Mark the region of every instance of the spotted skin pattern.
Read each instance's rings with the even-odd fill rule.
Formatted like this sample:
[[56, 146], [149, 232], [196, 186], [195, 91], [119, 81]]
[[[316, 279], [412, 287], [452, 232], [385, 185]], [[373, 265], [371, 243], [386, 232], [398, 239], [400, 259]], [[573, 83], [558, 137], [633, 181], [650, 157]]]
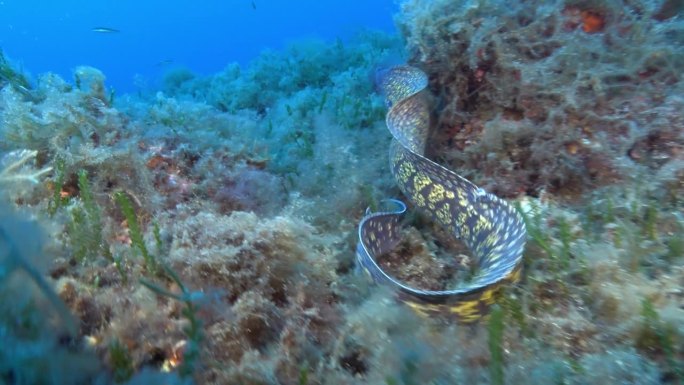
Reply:
[[385, 97], [388, 108], [386, 123], [394, 138], [390, 147], [390, 167], [395, 180], [406, 197], [419, 209], [463, 241], [473, 254], [478, 267], [476, 275], [468, 282], [449, 290], [420, 290], [409, 286], [386, 273], [376, 262], [377, 257], [393, 249], [401, 238], [400, 220], [406, 212], [406, 205], [398, 200], [385, 200], [380, 210], [375, 212], [368, 210], [359, 225], [359, 242], [357, 246], [357, 264], [374, 282], [391, 286], [397, 290], [399, 300], [418, 313], [427, 316], [447, 316], [465, 323], [475, 322], [487, 313], [488, 309], [495, 301], [498, 290], [502, 284], [516, 282], [520, 277], [523, 251], [526, 240], [525, 225], [519, 213], [505, 201], [479, 188], [468, 180], [428, 159], [423, 156], [429, 125], [429, 107], [421, 91], [427, 87], [427, 77], [421, 70], [408, 66], [396, 66], [384, 71], [379, 80], [379, 87]]

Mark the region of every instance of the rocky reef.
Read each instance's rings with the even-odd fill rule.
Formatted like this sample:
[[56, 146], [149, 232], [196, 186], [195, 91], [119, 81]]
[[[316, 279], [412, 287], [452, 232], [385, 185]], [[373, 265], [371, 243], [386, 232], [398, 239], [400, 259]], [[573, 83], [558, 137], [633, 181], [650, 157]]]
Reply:
[[435, 126], [432, 149], [450, 168], [462, 170], [474, 179], [500, 195], [514, 197], [523, 194], [537, 197], [544, 192], [572, 199], [596, 188], [624, 181], [637, 172], [653, 173], [681, 158], [682, 140], [681, 131], [682, 87], [681, 70], [684, 66], [684, 53], [681, 49], [682, 29], [678, 17], [661, 17], [665, 4], [657, 2], [601, 1], [570, 1], [501, 3], [496, 1], [434, 2], [403, 2], [398, 24], [407, 41], [409, 61], [418, 65], [429, 74], [431, 93], [435, 96], [434, 111]]
[[[299, 42], [280, 52], [265, 52], [245, 68], [231, 64], [219, 73], [204, 77], [182, 69], [168, 73], [160, 89], [143, 90], [137, 95], [114, 95], [99, 70], [80, 66], [69, 81], [49, 73], [32, 80], [0, 55], [0, 380], [0, 384], [214, 383], [219, 384], [520, 384], [556, 382], [566, 384], [674, 384], [684, 382], [684, 168], [683, 25], [677, 1], [431, 1], [405, 0], [396, 18], [401, 38], [366, 31], [350, 42]], [[390, 136], [384, 124], [385, 104], [372, 85], [378, 67], [405, 61], [428, 73], [432, 124], [427, 156], [515, 204], [524, 216], [529, 236], [522, 281], [500, 292], [492, 317], [470, 326], [418, 315], [396, 301], [391, 291], [371, 284], [354, 270], [357, 224], [367, 206], [375, 207], [383, 197], [401, 197], [386, 166]], [[382, 263], [404, 281], [439, 288], [467, 275], [468, 252], [421, 214], [411, 214], [405, 223], [406, 237]]]

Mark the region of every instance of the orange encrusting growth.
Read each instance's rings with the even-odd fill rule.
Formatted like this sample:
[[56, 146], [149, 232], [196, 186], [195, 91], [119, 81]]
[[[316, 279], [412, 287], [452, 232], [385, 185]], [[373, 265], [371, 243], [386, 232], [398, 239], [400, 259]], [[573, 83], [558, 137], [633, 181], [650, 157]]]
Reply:
[[605, 24], [605, 18], [601, 15], [597, 13], [590, 11], [581, 11], [582, 26], [582, 30], [587, 33], [597, 33], [603, 31]]

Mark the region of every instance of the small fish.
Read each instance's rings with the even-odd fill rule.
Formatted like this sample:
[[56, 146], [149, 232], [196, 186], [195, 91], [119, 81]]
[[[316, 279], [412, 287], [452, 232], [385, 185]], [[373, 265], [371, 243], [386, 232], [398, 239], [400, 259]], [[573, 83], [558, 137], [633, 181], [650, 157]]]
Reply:
[[252, 0], [251, 3], [253, 10], [254, 10], [258, 9], [256, 8], [256, 4], [254, 0]]
[[173, 63], [175, 61], [172, 59], [164, 59], [166, 60], [162, 60], [156, 63], [155, 66], [160, 67], [162, 67]]
[[93, 32], [102, 33], [119, 33], [120, 31], [120, 30], [112, 28], [106, 27], [96, 27], [92, 29]]

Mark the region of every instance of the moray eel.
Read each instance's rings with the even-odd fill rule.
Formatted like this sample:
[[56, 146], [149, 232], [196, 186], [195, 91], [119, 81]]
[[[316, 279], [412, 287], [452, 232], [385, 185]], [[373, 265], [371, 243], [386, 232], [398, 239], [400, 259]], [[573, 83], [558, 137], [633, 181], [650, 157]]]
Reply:
[[475, 322], [485, 315], [496, 298], [496, 294], [501, 285], [519, 280], [526, 235], [524, 221], [519, 213], [505, 201], [489, 193], [452, 171], [428, 159], [423, 155], [429, 126], [429, 106], [422, 91], [428, 86], [427, 76], [420, 69], [404, 65], [385, 69], [377, 79], [379, 91], [384, 95], [389, 110], [386, 115], [386, 124], [393, 137], [390, 149], [390, 167], [397, 184], [406, 197], [418, 208], [447, 229], [470, 249], [478, 268], [476, 274], [470, 281], [450, 290], [432, 291], [413, 288], [386, 273], [376, 262], [378, 257], [394, 248], [401, 238], [400, 221], [408, 208], [402, 201], [392, 199], [383, 201], [381, 210], [374, 212], [368, 209], [358, 228], [357, 266], [368, 273], [375, 283], [385, 284], [396, 289], [399, 300], [420, 314], [446, 316], [465, 323]]

